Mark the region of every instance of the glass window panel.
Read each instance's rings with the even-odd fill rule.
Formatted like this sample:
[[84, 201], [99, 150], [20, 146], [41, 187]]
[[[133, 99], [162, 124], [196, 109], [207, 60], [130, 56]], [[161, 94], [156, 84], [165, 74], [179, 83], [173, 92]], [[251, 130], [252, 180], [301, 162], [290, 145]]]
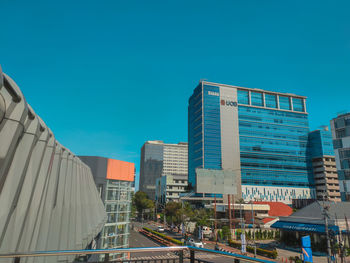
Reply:
[[238, 102], [239, 104], [243, 104], [248, 105], [249, 103], [249, 96], [248, 91], [244, 90], [237, 90]]
[[304, 112], [304, 110], [303, 99], [299, 98], [293, 98], [293, 110], [296, 111], [300, 112]]
[[251, 92], [251, 104], [255, 106], [263, 106], [263, 104], [262, 93], [256, 92]]
[[277, 100], [276, 95], [270, 94], [265, 94], [265, 101], [266, 107], [273, 108], [277, 108]]
[[289, 97], [281, 96], [279, 96], [279, 101], [280, 109], [290, 110], [291, 109], [290, 105], [290, 102]]

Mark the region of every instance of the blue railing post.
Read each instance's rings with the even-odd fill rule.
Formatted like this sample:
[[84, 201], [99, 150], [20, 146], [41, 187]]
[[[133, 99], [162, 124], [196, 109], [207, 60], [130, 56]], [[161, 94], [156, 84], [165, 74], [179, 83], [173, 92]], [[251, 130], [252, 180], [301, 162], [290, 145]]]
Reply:
[[15, 257], [14, 262], [15, 263], [20, 263], [20, 257]]

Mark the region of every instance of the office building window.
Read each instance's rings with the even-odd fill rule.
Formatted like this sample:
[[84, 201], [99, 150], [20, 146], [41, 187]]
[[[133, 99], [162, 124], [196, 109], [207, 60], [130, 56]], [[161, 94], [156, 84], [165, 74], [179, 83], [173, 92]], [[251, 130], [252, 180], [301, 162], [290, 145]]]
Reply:
[[342, 143], [342, 139], [337, 139], [333, 140], [333, 147], [334, 149], [338, 149], [343, 147]]
[[244, 90], [237, 90], [238, 102], [239, 104], [243, 104], [248, 105], [249, 103], [249, 96], [248, 91]]
[[304, 112], [304, 109], [303, 100], [299, 98], [293, 98], [293, 110], [296, 111], [300, 112]]
[[258, 92], [251, 92], [251, 104], [255, 106], [263, 106], [263, 102], [262, 93]]
[[270, 94], [265, 94], [265, 101], [266, 107], [273, 108], [277, 108], [277, 100], [276, 95]]
[[279, 101], [280, 109], [289, 110], [291, 109], [290, 104], [290, 102], [289, 97], [283, 96], [279, 96]]

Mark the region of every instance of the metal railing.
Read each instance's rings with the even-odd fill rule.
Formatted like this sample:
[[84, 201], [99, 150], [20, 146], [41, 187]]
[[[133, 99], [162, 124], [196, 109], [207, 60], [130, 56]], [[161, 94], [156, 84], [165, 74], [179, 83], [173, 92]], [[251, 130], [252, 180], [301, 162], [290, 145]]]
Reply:
[[[275, 261], [253, 258], [238, 254], [215, 250], [188, 246], [174, 246], [170, 247], [159, 247], [137, 248], [107, 249], [85, 250], [75, 250], [53, 251], [43, 251], [23, 253], [16, 253], [0, 254], [0, 263], [4, 259], [9, 259], [5, 262], [21, 263], [26, 261], [25, 259], [29, 257], [71, 256], [75, 256], [75, 257], [99, 254], [100, 255], [104, 255], [104, 260], [99, 262], [114, 262], [133, 263], [140, 262], [144, 263], [153, 262], [165, 262], [169, 263], [171, 262], [182, 263], [186, 262], [195, 263], [195, 262], [202, 263], [210, 263], [216, 261], [213, 261], [196, 258], [196, 252], [208, 253], [224, 257], [229, 257], [234, 260], [233, 263], [259, 262], [264, 263], [270, 263]], [[167, 252], [165, 253], [173, 252], [175, 255], [167, 258], [156, 258], [158, 257], [149, 258], [143, 257], [143, 258], [115, 260], [110, 259], [109, 254], [116, 253], [151, 253], [153, 252]], [[91, 263], [94, 261], [87, 261]]]

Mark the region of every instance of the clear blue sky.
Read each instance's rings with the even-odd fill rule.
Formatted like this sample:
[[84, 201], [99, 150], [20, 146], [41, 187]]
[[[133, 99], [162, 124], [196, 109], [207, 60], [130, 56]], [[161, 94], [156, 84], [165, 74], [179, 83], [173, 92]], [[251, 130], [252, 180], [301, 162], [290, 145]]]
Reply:
[[254, 88], [293, 93], [307, 96], [311, 130], [328, 123], [340, 111], [349, 110], [350, 92], [350, 1], [322, 1], [318, 0], [298, 1], [263, 0], [219, 1], [119, 1], [115, 0], [105, 1], [32, 1], [0, 0], [1, 18], [0, 63], [6, 73], [13, 77], [34, 109], [51, 128], [60, 142], [78, 155], [99, 155], [134, 162], [139, 173], [140, 148], [146, 140], [160, 139], [169, 142], [187, 141], [187, 100], [200, 79]]

